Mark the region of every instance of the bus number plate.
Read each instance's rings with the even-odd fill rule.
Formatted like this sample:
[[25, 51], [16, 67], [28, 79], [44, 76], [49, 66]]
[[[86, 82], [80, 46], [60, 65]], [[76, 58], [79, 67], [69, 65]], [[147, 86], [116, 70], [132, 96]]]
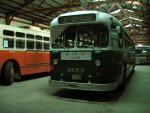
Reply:
[[61, 52], [61, 60], [91, 60], [91, 52]]
[[79, 74], [73, 74], [72, 76], [72, 80], [81, 80], [81, 75]]

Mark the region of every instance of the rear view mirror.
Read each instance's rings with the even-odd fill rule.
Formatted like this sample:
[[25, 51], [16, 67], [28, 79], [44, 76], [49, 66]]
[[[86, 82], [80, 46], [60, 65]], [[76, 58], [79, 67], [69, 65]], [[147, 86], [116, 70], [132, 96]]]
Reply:
[[116, 29], [117, 33], [121, 33], [120, 26], [117, 26]]

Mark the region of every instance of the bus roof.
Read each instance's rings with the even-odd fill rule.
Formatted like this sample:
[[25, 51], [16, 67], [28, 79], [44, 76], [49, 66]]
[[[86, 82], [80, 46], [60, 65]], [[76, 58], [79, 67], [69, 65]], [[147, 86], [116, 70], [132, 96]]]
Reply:
[[3, 30], [10, 30], [16, 32], [30, 33], [37, 35], [40, 34], [45, 36], [49, 36], [50, 38], [50, 32], [42, 30], [38, 31], [40, 30], [27, 29], [14, 26], [7, 25], [3, 24], [0, 24], [0, 36], [2, 36], [3, 32], [2, 34]]
[[[116, 18], [109, 14], [98, 11], [94, 11], [90, 10], [92, 11], [87, 10], [85, 11], [78, 11], [65, 13], [60, 15], [54, 19], [53, 19], [51, 23], [51, 27], [57, 25], [59, 25], [58, 20], [60, 17], [74, 16], [78, 15], [91, 14], [95, 14], [96, 16], [96, 20], [91, 22], [93, 23], [100, 22], [104, 23], [109, 26], [112, 22], [116, 24], [116, 25], [123, 26], [121, 24]], [[84, 22], [77, 22], [79, 23], [75, 22], [77, 23], [67, 23], [70, 24], [77, 24], [86, 23]]]

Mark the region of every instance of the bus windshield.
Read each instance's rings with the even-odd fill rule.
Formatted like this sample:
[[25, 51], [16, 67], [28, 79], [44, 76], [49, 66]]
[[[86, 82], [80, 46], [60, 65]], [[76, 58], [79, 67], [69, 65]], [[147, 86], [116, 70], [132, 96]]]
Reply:
[[98, 24], [87, 24], [85, 25], [76, 25], [70, 26], [63, 31], [64, 32], [60, 34], [62, 35], [59, 35], [52, 45], [53, 48], [72, 48], [76, 47], [81, 48], [98, 47], [106, 47], [108, 44], [108, 39], [109, 41], [108, 37], [109, 35], [108, 30], [104, 25]]

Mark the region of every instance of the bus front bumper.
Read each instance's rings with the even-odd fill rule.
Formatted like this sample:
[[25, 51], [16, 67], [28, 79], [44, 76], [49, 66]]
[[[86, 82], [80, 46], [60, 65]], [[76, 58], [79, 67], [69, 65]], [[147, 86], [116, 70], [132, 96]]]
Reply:
[[49, 85], [53, 87], [57, 87], [61, 88], [72, 89], [83, 90], [98, 91], [108, 91], [115, 90], [117, 88], [118, 84], [117, 82], [110, 83], [106, 84], [101, 84], [87, 83], [81, 83], [73, 82], [59, 81], [49, 79]]

